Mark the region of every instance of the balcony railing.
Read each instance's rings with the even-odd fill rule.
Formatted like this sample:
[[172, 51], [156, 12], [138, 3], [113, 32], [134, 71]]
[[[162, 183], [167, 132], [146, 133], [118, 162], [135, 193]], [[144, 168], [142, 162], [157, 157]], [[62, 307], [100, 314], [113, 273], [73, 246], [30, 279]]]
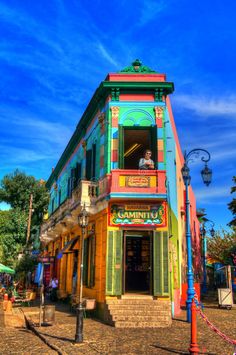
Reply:
[[95, 204], [97, 197], [97, 189], [98, 183], [91, 181], [81, 180], [79, 184], [72, 192], [71, 197], [66, 199], [49, 217], [43, 224], [41, 228], [41, 233], [47, 232], [52, 229], [55, 231], [56, 230], [55, 226], [59, 223], [63, 223], [71, 213], [71, 212], [75, 212], [80, 209], [84, 203], [88, 209]]
[[146, 195], [144, 196], [152, 195], [152, 197], [157, 197], [160, 195], [166, 194], [166, 185], [165, 187], [166, 172], [161, 170], [113, 170], [110, 177], [109, 186], [111, 197], [121, 194], [122, 195], [133, 195], [133, 197], [137, 196]]

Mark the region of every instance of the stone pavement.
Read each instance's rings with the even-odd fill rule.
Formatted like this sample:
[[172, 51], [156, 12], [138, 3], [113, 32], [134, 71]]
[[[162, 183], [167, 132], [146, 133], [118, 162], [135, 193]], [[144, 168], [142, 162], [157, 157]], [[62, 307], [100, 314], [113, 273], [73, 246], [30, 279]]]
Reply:
[[[185, 320], [185, 311], [177, 318], [173, 320], [171, 328], [147, 329], [121, 329], [112, 327], [104, 324], [94, 319], [88, 318], [84, 319], [84, 344], [74, 344], [76, 320], [75, 314], [71, 314], [66, 306], [62, 304], [56, 304], [56, 320], [53, 326], [48, 326], [38, 327], [38, 307], [23, 308], [23, 311], [30, 323], [39, 335], [55, 349], [56, 349], [58, 354], [87, 354], [91, 355], [100, 354], [120, 354], [134, 355], [139, 354], [157, 354], [161, 355], [176, 354], [189, 354], [188, 350], [190, 338], [190, 326]], [[232, 355], [234, 351], [233, 346], [229, 344], [222, 339], [215, 333], [209, 329], [205, 322], [198, 316], [198, 343], [202, 354], [214, 355]], [[213, 323], [225, 334], [236, 340], [236, 307], [231, 310], [219, 309], [216, 303], [205, 304], [204, 312]]]
[[24, 316], [19, 308], [15, 309], [11, 312], [3, 312], [2, 304], [0, 302], [0, 355], [29, 355], [27, 354], [35, 355], [41, 354], [45, 355], [47, 354], [51, 355], [58, 353], [49, 347], [38, 337], [31, 331], [26, 328], [24, 320]]

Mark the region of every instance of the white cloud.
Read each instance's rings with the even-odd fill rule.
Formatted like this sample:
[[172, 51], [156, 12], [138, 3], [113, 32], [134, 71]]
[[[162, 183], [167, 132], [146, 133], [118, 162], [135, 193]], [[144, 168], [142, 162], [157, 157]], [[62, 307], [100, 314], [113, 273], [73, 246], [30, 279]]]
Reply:
[[97, 46], [100, 53], [107, 61], [114, 65], [115, 65], [118, 69], [119, 65], [112, 57], [101, 43], [97, 43], [99, 44]]
[[226, 203], [226, 199], [230, 199], [230, 188], [226, 186], [222, 187], [210, 187], [206, 188], [206, 187], [199, 189], [194, 189], [194, 191], [198, 205], [199, 203], [203, 203], [206, 205], [214, 203], [215, 204], [221, 204], [225, 205]]
[[[36, 152], [35, 150], [27, 149], [28, 148], [12, 147], [8, 146], [7, 149], [7, 157], [5, 155], [1, 154], [3, 160], [4, 156], [6, 160], [6, 157], [8, 165], [15, 164], [20, 164], [24, 163], [33, 162], [46, 159], [51, 159], [55, 158], [52, 156], [46, 152]], [[4, 148], [6, 152], [6, 146], [1, 146], [0, 144], [0, 149], [2, 152]]]
[[203, 117], [215, 116], [228, 115], [236, 115], [236, 95], [231, 96], [222, 98], [217, 97], [217, 98], [205, 96], [187, 95], [175, 95], [174, 102], [178, 105], [178, 109], [190, 109], [195, 113]]

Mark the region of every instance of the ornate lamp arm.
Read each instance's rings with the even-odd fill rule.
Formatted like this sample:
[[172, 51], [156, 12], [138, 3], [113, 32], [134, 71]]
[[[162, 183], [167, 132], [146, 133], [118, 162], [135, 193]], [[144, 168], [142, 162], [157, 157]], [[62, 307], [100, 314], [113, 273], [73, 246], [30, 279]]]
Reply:
[[199, 148], [197, 148], [192, 150], [188, 153], [185, 152], [184, 156], [185, 160], [186, 165], [187, 164], [192, 161], [193, 161], [198, 158], [201, 158], [202, 161], [206, 163], [209, 161], [211, 157], [209, 152], [207, 150]]

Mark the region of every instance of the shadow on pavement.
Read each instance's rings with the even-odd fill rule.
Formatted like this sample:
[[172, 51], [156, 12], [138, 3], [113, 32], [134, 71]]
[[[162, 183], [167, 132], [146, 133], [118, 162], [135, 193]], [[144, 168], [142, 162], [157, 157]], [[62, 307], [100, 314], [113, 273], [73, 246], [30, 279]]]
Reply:
[[178, 354], [189, 355], [189, 352], [184, 351], [180, 350], [167, 347], [156, 345], [150, 345], [153, 347], [157, 349], [165, 350], [170, 352], [172, 354]]
[[70, 338], [62, 337], [54, 335], [53, 335], [46, 333], [43, 332], [42, 334], [39, 330], [38, 332], [39, 334], [45, 337], [45, 336], [48, 337], [55, 339], [56, 339], [72, 343], [73, 341], [74, 343], [74, 339]]
[[210, 305], [204, 304], [204, 308], [209, 309], [218, 309], [216, 310], [221, 309], [216, 305]]
[[172, 320], [182, 322], [187, 323], [187, 320], [178, 318], [172, 318]]
[[[156, 345], [150, 345], [153, 347], [157, 349], [165, 350], [173, 354], [189, 355], [189, 350], [188, 352], [180, 350], [167, 347]], [[206, 355], [217, 355], [216, 353], [202, 352], [200, 350], [199, 355], [203, 354]]]

